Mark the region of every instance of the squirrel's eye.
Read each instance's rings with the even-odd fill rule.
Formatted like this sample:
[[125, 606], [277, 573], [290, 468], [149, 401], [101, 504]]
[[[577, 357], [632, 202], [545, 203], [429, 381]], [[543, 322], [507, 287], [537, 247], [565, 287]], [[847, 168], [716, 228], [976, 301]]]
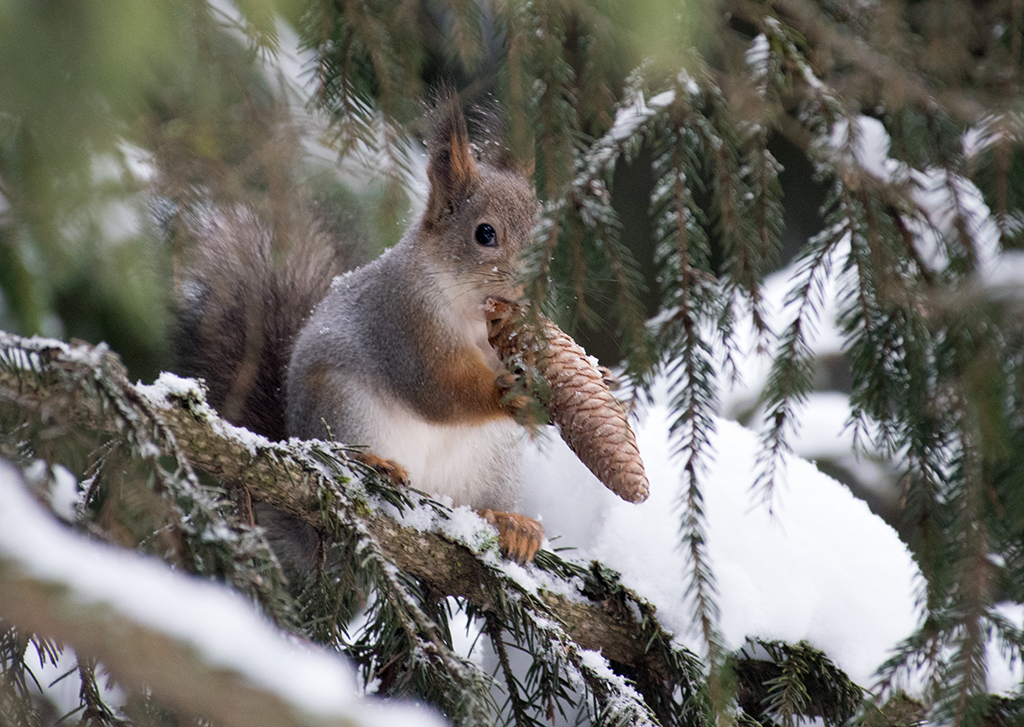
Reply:
[[486, 222], [477, 226], [475, 233], [475, 239], [478, 244], [489, 247], [497, 247], [497, 238], [496, 233], [493, 227]]

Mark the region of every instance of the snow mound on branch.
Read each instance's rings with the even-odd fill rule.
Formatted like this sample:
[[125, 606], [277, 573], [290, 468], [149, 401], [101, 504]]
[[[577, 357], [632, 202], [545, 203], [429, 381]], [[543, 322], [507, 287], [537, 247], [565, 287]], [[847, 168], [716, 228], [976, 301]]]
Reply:
[[[733, 422], [719, 419], [701, 479], [706, 519], [707, 550], [718, 593], [722, 633], [730, 650], [741, 647], [748, 636], [796, 642], [804, 639], [823, 651], [859, 685], [871, 686], [874, 672], [894, 645], [912, 632], [918, 621], [914, 592], [920, 575], [907, 550], [894, 531], [843, 486], [797, 456], [783, 459], [783, 479], [770, 505], [763, 504], [760, 493], [752, 490], [760, 445], [752, 432]], [[687, 646], [701, 653], [700, 636], [692, 630], [692, 608], [687, 596], [690, 568], [680, 545], [680, 515], [683, 499], [683, 472], [668, 440], [669, 413], [665, 406], [653, 406], [636, 432], [651, 484], [650, 500], [638, 506], [623, 502], [605, 489], [559, 440], [550, 437], [531, 448], [526, 467], [528, 488], [525, 513], [540, 512], [553, 547], [573, 546], [579, 549], [566, 555], [586, 560], [595, 558], [622, 572], [623, 582], [657, 606], [660, 620]]]
[[439, 727], [441, 721], [426, 709], [413, 706], [374, 704], [357, 696], [354, 671], [341, 657], [285, 636], [265, 620], [245, 599], [223, 586], [169, 570], [167, 564], [90, 540], [59, 525], [28, 493], [17, 470], [0, 459], [0, 566], [67, 590], [75, 603], [106, 605], [110, 611], [166, 634], [169, 638], [191, 643], [205, 663], [238, 672], [260, 687], [278, 695], [312, 718], [345, 721], [354, 725], [402, 725], [406, 727]]

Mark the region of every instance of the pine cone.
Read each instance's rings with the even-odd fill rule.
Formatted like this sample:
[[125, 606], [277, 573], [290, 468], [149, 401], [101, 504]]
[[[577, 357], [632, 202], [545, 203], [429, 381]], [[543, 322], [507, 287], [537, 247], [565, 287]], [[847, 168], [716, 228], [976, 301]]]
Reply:
[[613, 395], [602, 374], [580, 346], [548, 319], [538, 314], [535, 322], [527, 319], [524, 306], [492, 298], [486, 303], [489, 342], [510, 368], [521, 368], [527, 377], [536, 374], [546, 383], [542, 404], [560, 431], [561, 436], [580, 459], [608, 488], [627, 501], [635, 503], [643, 502], [648, 496], [649, 486], [639, 452], [623, 406]]

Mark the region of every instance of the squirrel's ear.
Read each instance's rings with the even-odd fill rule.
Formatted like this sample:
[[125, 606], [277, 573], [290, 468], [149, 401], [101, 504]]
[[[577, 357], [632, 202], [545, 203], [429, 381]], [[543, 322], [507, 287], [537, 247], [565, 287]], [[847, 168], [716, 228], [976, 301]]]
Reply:
[[535, 172], [535, 158], [524, 160], [517, 157], [508, 148], [502, 148], [497, 157], [495, 165], [499, 168], [516, 174], [520, 176], [524, 179], [532, 183]]
[[453, 93], [438, 108], [438, 121], [428, 146], [430, 154], [428, 168], [430, 188], [426, 217], [429, 222], [439, 222], [452, 215], [460, 204], [468, 197], [479, 182], [479, 172], [470, 147], [466, 123], [457, 98]]

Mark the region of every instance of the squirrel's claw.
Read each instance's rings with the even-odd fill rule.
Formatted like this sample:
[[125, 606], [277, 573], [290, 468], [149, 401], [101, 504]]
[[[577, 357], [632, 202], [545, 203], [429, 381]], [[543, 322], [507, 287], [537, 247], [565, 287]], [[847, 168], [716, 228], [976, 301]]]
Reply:
[[499, 532], [499, 544], [503, 554], [522, 565], [531, 561], [542, 543], [544, 531], [541, 522], [520, 514], [488, 509], [477, 511], [485, 520], [496, 527]]
[[409, 483], [409, 477], [407, 472], [404, 467], [392, 460], [383, 458], [369, 452], [360, 452], [354, 456], [355, 459], [373, 470], [380, 475], [390, 480], [393, 484], [406, 487]]

